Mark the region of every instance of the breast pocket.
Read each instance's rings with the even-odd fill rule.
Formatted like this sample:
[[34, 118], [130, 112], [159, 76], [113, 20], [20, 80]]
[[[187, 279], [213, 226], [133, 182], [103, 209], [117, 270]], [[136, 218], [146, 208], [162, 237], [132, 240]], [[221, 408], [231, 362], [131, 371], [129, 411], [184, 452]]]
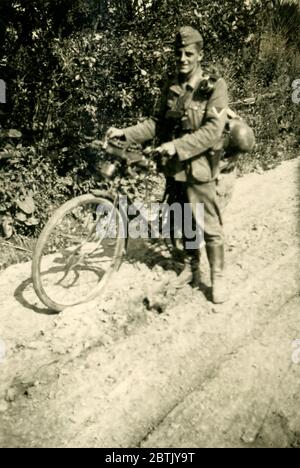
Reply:
[[203, 122], [205, 114], [206, 108], [206, 103], [198, 102], [192, 102], [187, 110], [190, 122], [193, 130], [198, 130], [201, 126]]

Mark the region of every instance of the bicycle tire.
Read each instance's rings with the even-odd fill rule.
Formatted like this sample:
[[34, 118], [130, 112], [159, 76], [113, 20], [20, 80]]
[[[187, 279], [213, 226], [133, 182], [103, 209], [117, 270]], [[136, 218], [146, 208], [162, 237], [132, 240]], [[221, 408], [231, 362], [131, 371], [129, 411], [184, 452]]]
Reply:
[[[111, 198], [90, 194], [77, 197], [65, 203], [52, 215], [39, 236], [35, 249], [32, 262], [32, 276], [34, 289], [40, 300], [51, 310], [59, 312], [66, 308], [88, 302], [103, 292], [113, 272], [120, 268], [125, 249], [125, 236], [121, 235], [120, 229], [124, 229], [124, 215], [115, 207]], [[95, 211], [94, 206], [103, 206], [115, 213], [119, 221], [117, 234], [113, 239], [115, 243], [114, 247], [108, 247], [107, 238], [101, 238], [99, 231], [100, 221], [94, 218], [99, 211]], [[79, 291], [75, 288], [77, 274], [80, 278], [81, 272], [87, 284], [89, 277], [98, 276], [98, 281], [94, 288], [88, 284], [86, 286], [88, 291], [81, 296], [82, 289], [78, 282]], [[99, 262], [101, 252], [108, 267], [99, 280], [100, 272]], [[89, 237], [80, 243], [79, 239], [84, 222], [86, 222]], [[63, 278], [52, 285], [48, 284], [46, 275], [58, 276], [63, 273]], [[68, 276], [70, 272], [75, 276], [75, 283], [64, 287], [63, 282]], [[89, 253], [84, 252], [89, 246], [91, 250], [91, 259], [95, 259], [96, 267], [90, 265], [87, 260]], [[80, 214], [85, 208], [89, 211], [87, 220], [81, 220], [81, 215], [76, 215], [76, 209]], [[76, 293], [76, 299], [66, 298], [72, 287]], [[58, 284], [62, 291], [64, 300], [58, 299]], [[77, 260], [81, 253], [86, 270], [82, 270], [81, 258]], [[110, 263], [107, 259], [107, 250], [112, 254]], [[68, 238], [74, 245], [67, 247]], [[73, 233], [64, 234], [63, 229], [68, 230]], [[97, 241], [90, 242], [92, 234]], [[55, 268], [48, 266], [53, 261]], [[62, 232], [61, 238], [59, 230], [60, 225]], [[59, 264], [64, 265], [59, 270]], [[106, 223], [111, 222], [107, 218]], [[74, 225], [78, 223], [79, 228]], [[62, 247], [59, 242], [63, 242]], [[92, 248], [89, 244], [93, 244]], [[44, 266], [47, 270], [43, 270]]]

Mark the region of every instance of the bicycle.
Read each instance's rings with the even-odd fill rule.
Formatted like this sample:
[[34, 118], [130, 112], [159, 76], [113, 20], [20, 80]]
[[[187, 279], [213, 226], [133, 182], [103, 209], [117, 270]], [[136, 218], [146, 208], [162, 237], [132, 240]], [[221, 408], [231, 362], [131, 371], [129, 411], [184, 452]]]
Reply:
[[[32, 267], [33, 286], [38, 297], [49, 309], [59, 312], [66, 308], [88, 302], [103, 292], [113, 273], [119, 269], [127, 249], [128, 241], [128, 223], [138, 216], [143, 217], [149, 233], [153, 226], [143, 215], [132, 198], [132, 194], [122, 185], [122, 180], [126, 177], [133, 177], [137, 173], [146, 173], [150, 168], [154, 169], [159, 154], [153, 150], [144, 152], [138, 145], [129, 146], [119, 140], [111, 140], [101, 145], [110, 159], [106, 161], [100, 169], [101, 175], [107, 180], [111, 181], [112, 190], [92, 190], [90, 194], [79, 196], [65, 203], [52, 215], [39, 236], [33, 256]], [[133, 206], [134, 215], [130, 216], [129, 210], [124, 208], [122, 200], [126, 200], [129, 208]]]
[[[56, 211], [47, 223], [38, 239], [32, 262], [32, 275], [34, 288], [40, 300], [51, 309], [57, 311], [92, 300], [103, 291], [112, 275], [120, 266], [128, 245], [128, 222], [139, 216], [143, 219], [149, 233], [152, 233], [152, 226], [137, 206], [133, 216], [128, 216], [128, 210], [122, 208], [121, 198], [125, 197], [129, 204], [129, 208], [135, 206], [132, 196], [122, 185], [122, 181], [126, 176], [134, 177], [134, 170], [147, 172], [151, 166], [155, 165], [160, 161], [161, 171], [169, 156], [152, 151], [143, 151], [139, 145], [129, 145], [119, 140], [110, 140], [102, 145], [107, 154], [114, 157], [112, 161], [108, 161], [101, 167], [101, 173], [104, 178], [113, 181], [111, 191], [94, 190], [89, 194], [77, 197], [67, 202]], [[176, 226], [169, 231], [170, 237], [162, 236], [169, 248], [183, 251], [182, 232], [176, 232]], [[160, 231], [164, 220], [160, 217]]]

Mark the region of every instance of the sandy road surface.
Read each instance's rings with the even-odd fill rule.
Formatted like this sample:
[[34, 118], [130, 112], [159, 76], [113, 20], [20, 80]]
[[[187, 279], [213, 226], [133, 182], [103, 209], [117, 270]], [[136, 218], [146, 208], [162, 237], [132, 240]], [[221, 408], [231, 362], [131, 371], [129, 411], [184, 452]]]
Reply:
[[[6, 355], [0, 362], [0, 446], [43, 447], [66, 446], [137, 447], [268, 446], [300, 446], [300, 346], [294, 341], [300, 338], [299, 247], [299, 179], [298, 160], [292, 160], [263, 175], [251, 174], [240, 179], [226, 220], [227, 240], [227, 273], [232, 295], [229, 303], [216, 307], [199, 291], [188, 286], [178, 293], [172, 286], [175, 276], [172, 265], [158, 248], [146, 245], [132, 246], [128, 260], [114, 278], [114, 283], [106, 295], [87, 305], [69, 309], [58, 315], [51, 314], [38, 302], [32, 290], [29, 264], [12, 266], [0, 274], [0, 338], [5, 343]], [[146, 308], [144, 298], [152, 299], [154, 289], [158, 290], [155, 299], [168, 305], [164, 313]], [[209, 286], [206, 259], [202, 265], [204, 282]]]

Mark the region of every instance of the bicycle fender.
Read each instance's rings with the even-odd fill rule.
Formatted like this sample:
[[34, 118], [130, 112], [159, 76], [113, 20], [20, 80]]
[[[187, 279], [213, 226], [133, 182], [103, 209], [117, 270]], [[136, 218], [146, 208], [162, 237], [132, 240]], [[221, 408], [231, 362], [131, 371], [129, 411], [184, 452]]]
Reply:
[[93, 189], [95, 190], [91, 190], [91, 194], [97, 197], [107, 198], [113, 202], [115, 199], [115, 194], [112, 192], [107, 191], [98, 189]]

